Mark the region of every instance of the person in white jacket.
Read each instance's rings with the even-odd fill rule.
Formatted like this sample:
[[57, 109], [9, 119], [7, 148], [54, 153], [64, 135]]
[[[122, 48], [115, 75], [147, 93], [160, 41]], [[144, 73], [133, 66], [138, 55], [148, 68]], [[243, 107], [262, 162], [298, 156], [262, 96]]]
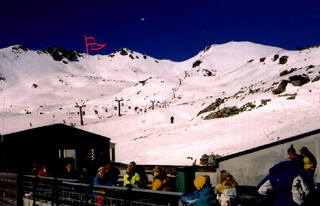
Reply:
[[237, 183], [234, 179], [232, 175], [227, 171], [226, 170], [222, 170], [220, 173], [220, 182], [216, 185], [215, 190], [215, 191], [217, 194], [218, 198], [220, 201], [221, 206], [229, 206], [231, 205], [231, 201], [232, 197], [234, 200], [237, 196], [237, 189], [236, 189], [238, 184]]

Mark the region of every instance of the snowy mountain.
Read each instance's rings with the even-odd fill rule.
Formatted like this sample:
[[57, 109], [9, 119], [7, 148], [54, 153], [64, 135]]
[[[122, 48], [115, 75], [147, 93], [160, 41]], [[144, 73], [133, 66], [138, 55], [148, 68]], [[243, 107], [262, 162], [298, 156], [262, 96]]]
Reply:
[[[212, 154], [227, 155], [319, 128], [317, 111], [320, 106], [319, 84], [320, 62], [319, 58], [320, 48], [314, 47], [299, 51], [287, 51], [283, 49], [246, 42], [230, 42], [225, 44], [208, 46], [194, 57], [182, 62], [175, 62], [168, 60], [161, 60], [126, 49], [121, 49], [109, 55], [97, 55], [93, 56], [59, 48], [48, 48], [42, 51], [32, 51], [18, 45], [0, 49], [0, 114], [1, 118], [0, 127], [1, 135], [55, 123], [65, 123], [98, 134], [110, 137], [112, 142], [116, 143], [116, 161], [127, 163], [134, 160], [139, 164], [158, 164], [191, 165], [196, 158], [198, 164], [202, 154]], [[80, 125], [79, 109], [75, 107], [76, 103], [85, 105], [84, 126]], [[122, 116], [118, 117], [118, 103], [115, 99], [120, 100], [120, 107]], [[218, 109], [221, 111], [221, 118], [216, 118]], [[174, 116], [174, 124], [170, 123], [170, 116]]]

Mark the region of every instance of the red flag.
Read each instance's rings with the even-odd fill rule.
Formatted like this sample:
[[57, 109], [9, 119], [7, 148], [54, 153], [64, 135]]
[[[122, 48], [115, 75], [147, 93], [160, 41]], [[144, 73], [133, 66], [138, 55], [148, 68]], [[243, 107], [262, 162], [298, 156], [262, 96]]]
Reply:
[[[88, 39], [85, 35], [85, 40], [86, 44], [87, 54], [89, 54], [88, 49], [89, 44], [91, 46], [91, 50], [98, 50], [103, 48], [106, 44], [99, 44], [95, 43], [95, 38], [91, 37], [88, 37]], [[88, 40], [89, 39], [93, 39], [93, 43], [88, 43], [87, 39]], [[96, 45], [96, 49], [95, 47]]]

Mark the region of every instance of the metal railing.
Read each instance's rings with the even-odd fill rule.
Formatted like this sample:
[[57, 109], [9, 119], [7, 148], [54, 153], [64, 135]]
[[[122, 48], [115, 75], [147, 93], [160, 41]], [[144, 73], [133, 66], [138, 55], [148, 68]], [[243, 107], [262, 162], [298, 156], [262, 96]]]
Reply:
[[161, 191], [157, 191], [145, 189], [121, 187], [117, 186], [101, 186], [79, 183], [75, 180], [47, 177], [40, 177], [29, 175], [22, 175], [22, 200], [25, 206], [54, 206], [58, 205], [65, 206], [116, 206], [141, 206], [168, 205], [173, 206], [178, 205], [178, 202], [183, 193], [179, 192]]

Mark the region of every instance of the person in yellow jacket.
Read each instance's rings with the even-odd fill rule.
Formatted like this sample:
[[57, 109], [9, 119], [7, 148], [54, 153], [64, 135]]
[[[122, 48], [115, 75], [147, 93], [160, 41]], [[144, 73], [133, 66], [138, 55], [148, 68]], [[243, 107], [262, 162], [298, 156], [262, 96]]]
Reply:
[[216, 193], [218, 193], [218, 198], [220, 201], [221, 206], [228, 206], [232, 205], [230, 203], [231, 198], [235, 198], [237, 197], [237, 193], [236, 189], [238, 184], [237, 183], [234, 179], [232, 175], [227, 171], [226, 170], [222, 170], [220, 173], [220, 182], [216, 185], [215, 190]]
[[133, 167], [128, 166], [127, 171], [125, 175], [124, 176], [124, 187], [140, 187], [141, 181], [140, 175], [134, 171]]
[[152, 190], [157, 190], [168, 191], [170, 189], [169, 184], [169, 180], [165, 172], [162, 167], [156, 166], [153, 173], [152, 186]]
[[307, 147], [302, 147], [300, 151], [300, 152], [303, 157], [304, 169], [306, 172], [310, 180], [314, 183], [314, 175], [317, 163], [317, 162], [313, 154], [309, 151]]

